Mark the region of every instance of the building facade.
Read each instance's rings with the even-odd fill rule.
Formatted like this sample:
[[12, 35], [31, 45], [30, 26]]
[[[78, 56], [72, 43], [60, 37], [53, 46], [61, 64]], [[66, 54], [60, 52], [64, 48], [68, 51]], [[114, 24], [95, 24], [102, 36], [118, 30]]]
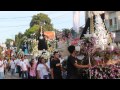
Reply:
[[[105, 24], [107, 29], [111, 32], [115, 32], [116, 34], [115, 42], [120, 42], [120, 11], [105, 11]], [[85, 22], [87, 20], [88, 16], [88, 11], [86, 11], [85, 14]]]
[[106, 16], [105, 22], [107, 29], [111, 32], [115, 32], [116, 34], [115, 42], [120, 42], [120, 11], [105, 11], [105, 18]]

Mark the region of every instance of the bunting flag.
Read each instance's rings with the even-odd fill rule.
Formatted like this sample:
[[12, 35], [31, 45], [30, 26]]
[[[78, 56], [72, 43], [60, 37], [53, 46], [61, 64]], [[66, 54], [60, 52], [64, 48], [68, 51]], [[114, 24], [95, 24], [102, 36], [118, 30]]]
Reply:
[[80, 11], [73, 11], [73, 30], [77, 33], [79, 33], [80, 20]]

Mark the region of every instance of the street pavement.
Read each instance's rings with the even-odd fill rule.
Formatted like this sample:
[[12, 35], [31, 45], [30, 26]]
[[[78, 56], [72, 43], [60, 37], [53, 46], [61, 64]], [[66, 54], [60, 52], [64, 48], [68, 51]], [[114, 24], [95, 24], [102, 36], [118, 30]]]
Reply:
[[5, 75], [5, 79], [20, 79], [18, 73], [15, 73], [14, 77], [13, 75], [12, 77], [10, 72], [7, 72]]

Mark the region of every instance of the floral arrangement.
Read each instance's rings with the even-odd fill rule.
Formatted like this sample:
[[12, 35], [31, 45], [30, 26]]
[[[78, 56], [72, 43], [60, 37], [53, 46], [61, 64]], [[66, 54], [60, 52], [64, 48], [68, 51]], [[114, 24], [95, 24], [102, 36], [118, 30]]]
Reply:
[[81, 46], [85, 52], [85, 53], [92, 54], [94, 53], [96, 42], [96, 38], [94, 37], [84, 37], [81, 41], [80, 39], [80, 44]]
[[96, 44], [97, 38], [91, 36], [89, 37], [84, 37], [81, 41], [80, 39], [80, 43], [82, 54], [86, 55], [90, 55], [91, 56], [91, 60], [93, 61], [90, 62], [94, 61], [95, 60], [96, 61], [100, 61], [104, 60], [106, 64], [109, 60], [116, 59], [117, 61], [119, 54], [120, 56], [120, 49], [117, 47], [116, 46], [113, 50], [109, 47], [105, 48], [107, 49], [102, 50], [102, 49], [97, 47], [97, 42]]

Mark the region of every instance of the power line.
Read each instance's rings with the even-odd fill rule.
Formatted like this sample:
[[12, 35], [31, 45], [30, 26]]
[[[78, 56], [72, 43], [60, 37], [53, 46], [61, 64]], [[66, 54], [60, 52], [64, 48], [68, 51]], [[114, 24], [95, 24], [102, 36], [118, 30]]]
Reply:
[[[30, 16], [18, 17], [6, 18], [0, 18], [1, 19], [16, 19], [21, 18], [19, 19], [24, 18], [28, 18], [32, 17], [31, 18], [35, 15], [31, 16]], [[49, 13], [45, 13], [48, 14], [53, 14], [55, 12], [51, 12]]]
[[[0, 19], [5, 20], [17, 19], [20, 18], [20, 19], [25, 18], [31, 18], [35, 15], [31, 16], [18, 17], [6, 18], [0, 18]], [[69, 14], [67, 13], [64, 14], [50, 19], [54, 19], [62, 17], [66, 14]], [[51, 13], [47, 13], [50, 14], [55, 14], [53, 12], [49, 12]], [[24, 21], [23, 19], [22, 21]], [[69, 11], [69, 13], [70, 13], [70, 12]]]
[[[4, 28], [13, 27], [18, 27], [25, 26], [29, 26], [27, 25], [20, 25], [18, 26], [0, 26], [0, 28]], [[69, 14], [67, 13], [64, 14], [53, 18], [51, 19], [61, 18], [62, 17], [66, 14]], [[63, 23], [62, 21], [61, 23]], [[70, 13], [70, 12], [69, 11], [69, 13]], [[22, 17], [21, 16], [21, 18], [22, 18]], [[58, 24], [59, 24], [59, 23], [58, 22]]]
[[[52, 18], [51, 19], [61, 18], [62, 17], [67, 14], [69, 13], [66, 13], [65, 14]], [[68, 12], [70, 13], [72, 12]]]
[[5, 28], [14, 27], [18, 27], [29, 26], [27, 25], [20, 25], [16, 26], [0, 26], [0, 28]]
[[[16, 26], [0, 26], [0, 28], [4, 28], [15, 27], [27, 26], [29, 25], [18, 25]], [[66, 21], [58, 23], [56, 24], [64, 24], [64, 22], [68, 22], [72, 20], [67, 20], [69, 21]]]
[[1, 19], [15, 19], [20, 18], [24, 18], [33, 17], [31, 16], [27, 16], [23, 17], [19, 17], [7, 18], [0, 18]]

